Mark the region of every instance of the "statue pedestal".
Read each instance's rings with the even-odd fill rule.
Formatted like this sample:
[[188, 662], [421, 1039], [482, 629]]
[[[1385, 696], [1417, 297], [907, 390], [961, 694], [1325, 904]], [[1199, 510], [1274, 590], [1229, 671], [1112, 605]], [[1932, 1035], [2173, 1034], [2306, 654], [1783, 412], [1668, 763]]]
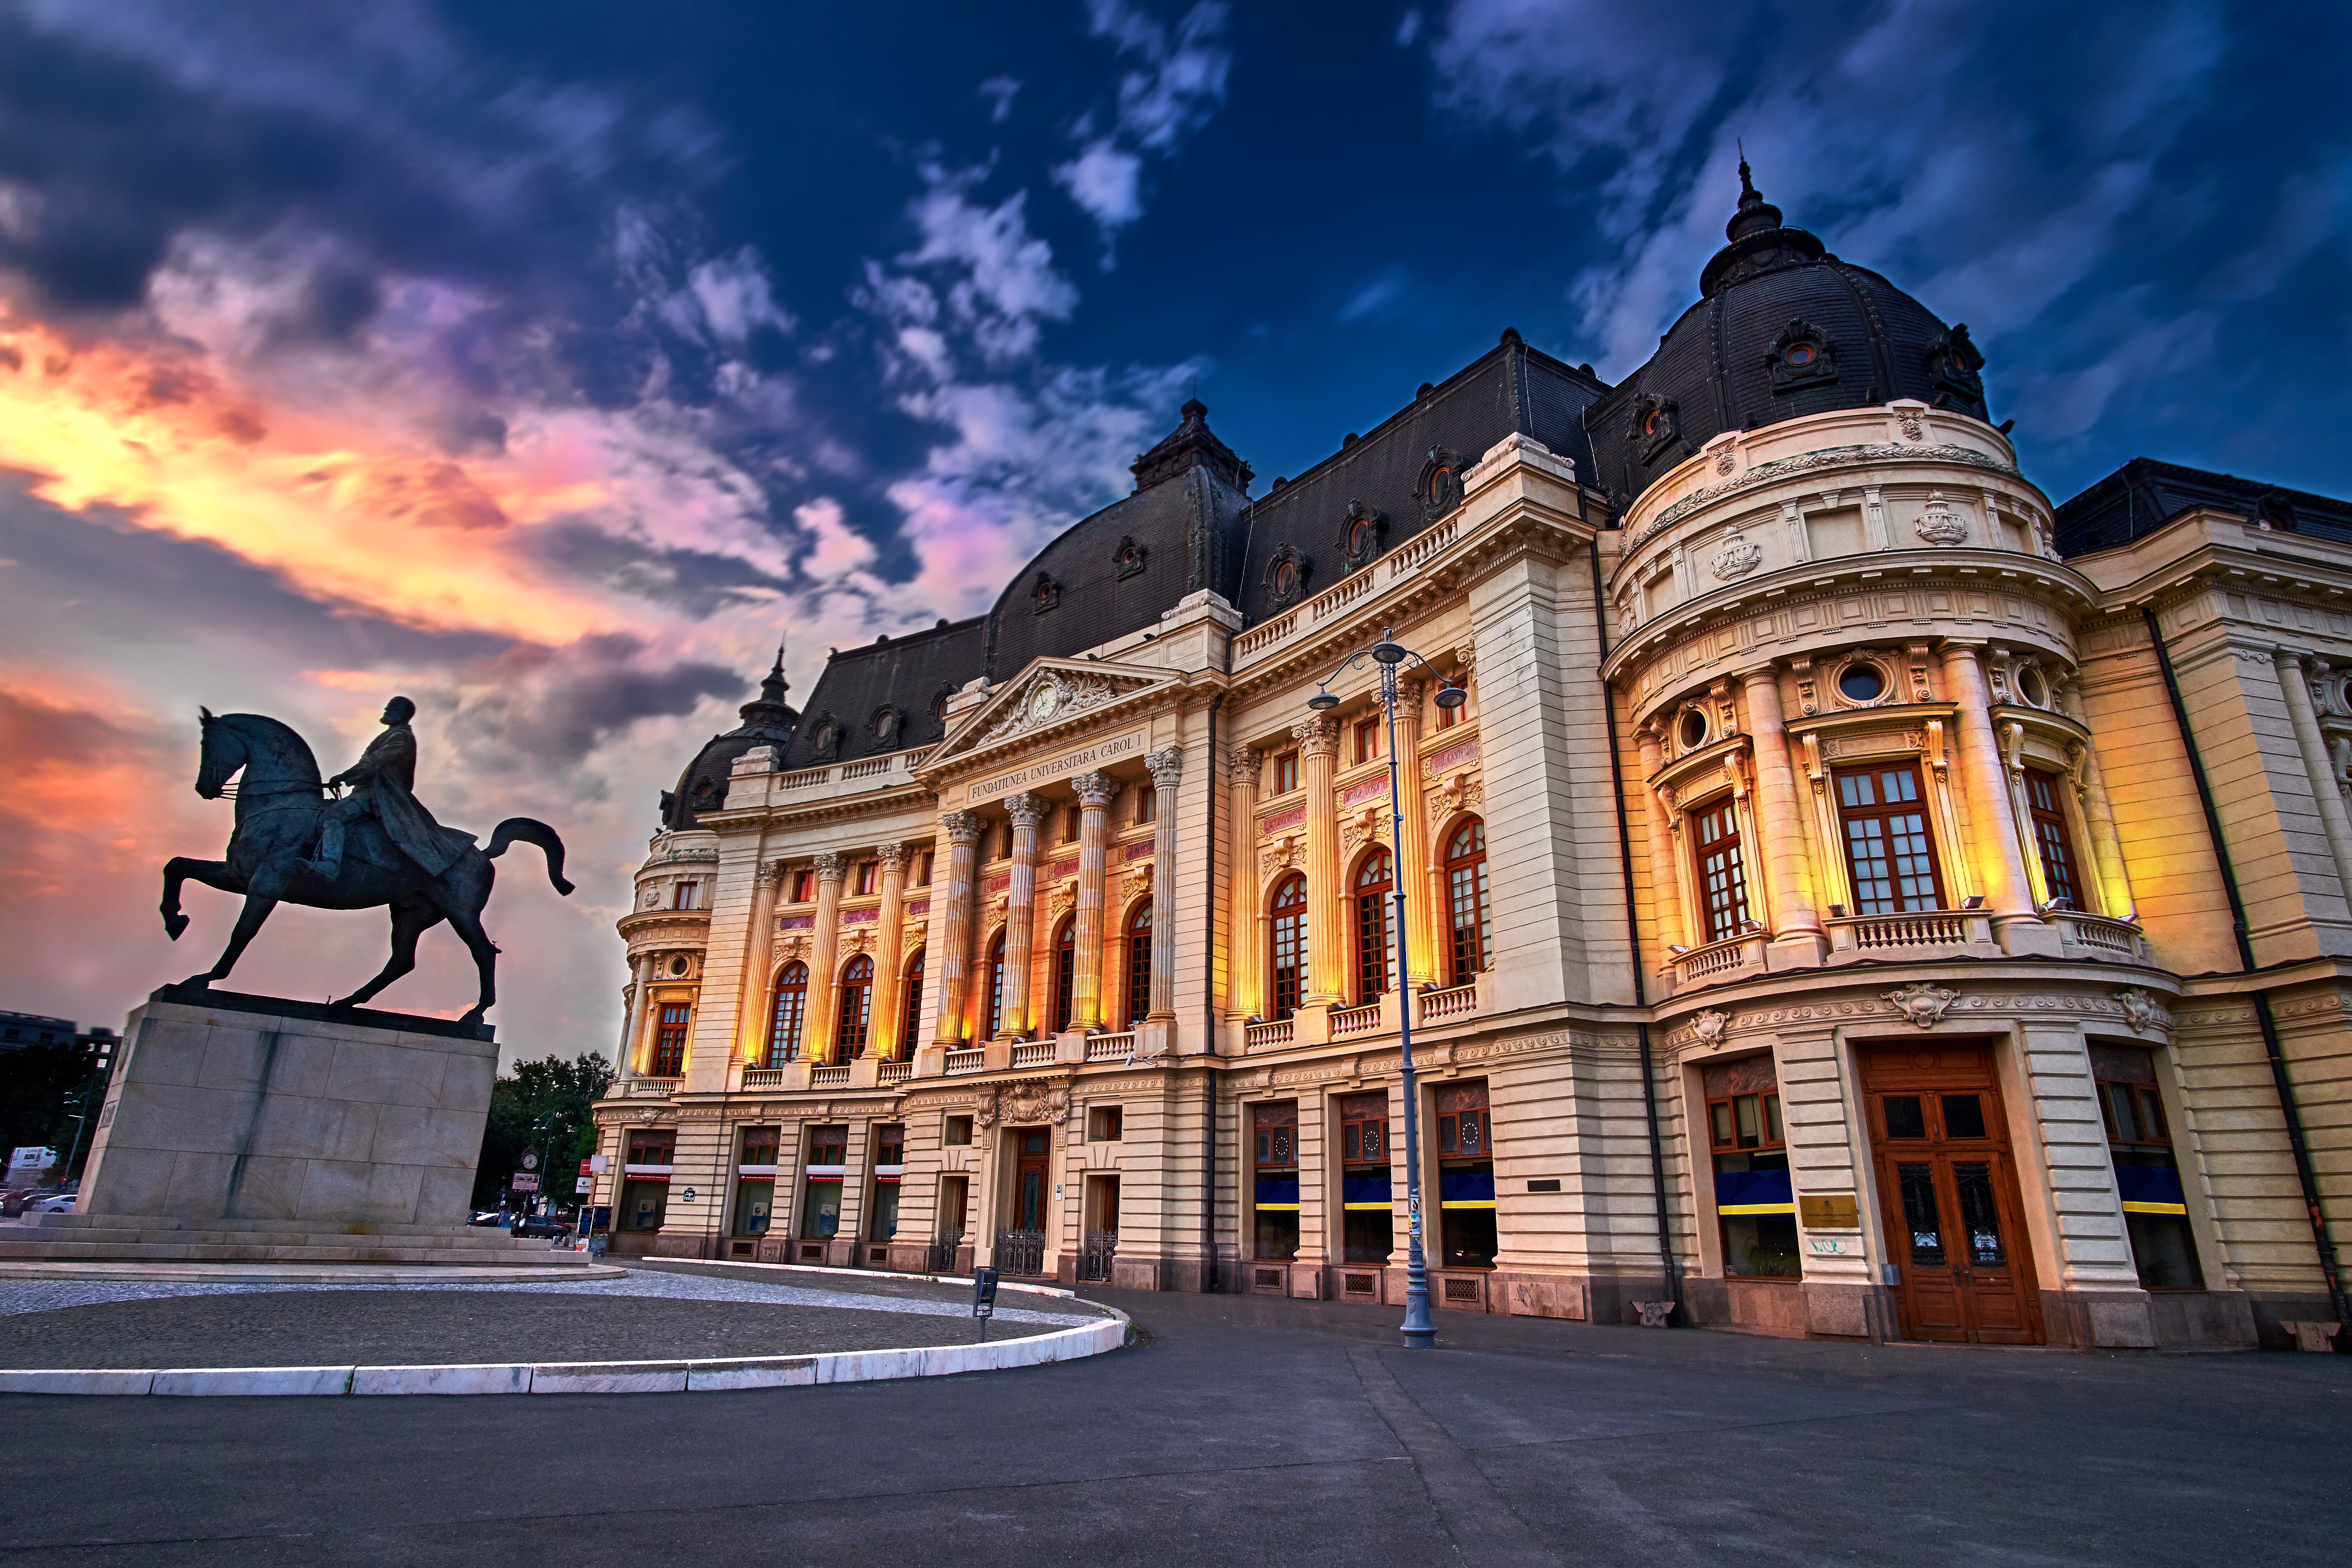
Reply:
[[528, 1270], [587, 1266], [588, 1256], [465, 1224], [496, 1069], [496, 1044], [489, 1026], [176, 986], [161, 989], [131, 1014], [73, 1215], [46, 1215], [37, 1239], [0, 1239], [0, 1263], [423, 1264]]
[[301, 1220], [337, 1224], [462, 1225], [467, 1215], [496, 1068], [497, 1047], [489, 1026], [182, 987], [164, 987], [130, 1015], [121, 1056], [100, 1115], [77, 1213], [218, 1220]]

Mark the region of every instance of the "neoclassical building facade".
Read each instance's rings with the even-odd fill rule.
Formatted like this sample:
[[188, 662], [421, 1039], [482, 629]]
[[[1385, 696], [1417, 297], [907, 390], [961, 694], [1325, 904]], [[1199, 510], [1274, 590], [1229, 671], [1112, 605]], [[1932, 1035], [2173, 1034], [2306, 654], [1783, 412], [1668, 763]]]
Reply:
[[[1619, 1321], [1664, 1300], [1688, 1323], [1785, 1335], [2132, 1347], [2245, 1344], [2339, 1314], [2333, 1228], [2347, 1205], [2352, 942], [2352, 507], [2141, 459], [2057, 508], [2020, 470], [1969, 336], [1874, 273], [1836, 258], [1748, 186], [1694, 303], [1646, 364], [1613, 387], [1516, 335], [1299, 477], [1261, 493], [1196, 403], [1135, 468], [1136, 490], [1049, 543], [983, 616], [835, 654], [801, 710], [777, 671], [667, 795], [629, 916], [626, 1022], [594, 1186], [625, 1251], [940, 1272], [972, 1268], [1150, 1289], [1401, 1301], [1406, 1224], [1399, 1029], [1413, 1028], [1432, 1289], [1445, 1309]], [[1390, 733], [1369, 673], [1330, 679], [1334, 710], [1306, 700], [1386, 628], [1420, 655]], [[1389, 921], [1405, 892], [1402, 973]]]

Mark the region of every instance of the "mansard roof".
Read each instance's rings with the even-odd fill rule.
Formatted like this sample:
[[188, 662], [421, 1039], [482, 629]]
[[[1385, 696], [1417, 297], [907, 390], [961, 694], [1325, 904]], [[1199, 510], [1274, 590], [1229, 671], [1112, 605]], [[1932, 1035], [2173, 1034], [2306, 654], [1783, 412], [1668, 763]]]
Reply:
[[2055, 508], [2055, 542], [2062, 554], [2071, 556], [2121, 545], [2158, 531], [2185, 512], [2202, 507], [2236, 514], [2274, 529], [2352, 544], [2352, 503], [2260, 481], [2175, 465], [2138, 457]]
[[[1577, 464], [1579, 479], [1590, 478], [1592, 457], [1580, 416], [1608, 388], [1588, 367], [1572, 367], [1526, 345], [1517, 331], [1506, 331], [1497, 346], [1440, 385], [1425, 386], [1413, 402], [1293, 480], [1283, 480], [1250, 506], [1235, 587], [1225, 595], [1255, 624], [1325, 588], [1410, 539], [1452, 507], [1461, 470], [1509, 434], [1523, 433]], [[1371, 556], [1350, 561], [1347, 546], [1352, 521], [1370, 515], [1377, 542]], [[1284, 560], [1296, 568], [1297, 591], [1286, 599], [1274, 570]]]
[[[946, 731], [938, 710], [944, 696], [982, 673], [986, 627], [983, 616], [958, 622], [942, 621], [929, 630], [833, 653], [811, 694], [782, 764], [788, 772], [937, 742]], [[895, 711], [898, 720], [896, 734], [886, 740], [877, 724], [886, 709]]]

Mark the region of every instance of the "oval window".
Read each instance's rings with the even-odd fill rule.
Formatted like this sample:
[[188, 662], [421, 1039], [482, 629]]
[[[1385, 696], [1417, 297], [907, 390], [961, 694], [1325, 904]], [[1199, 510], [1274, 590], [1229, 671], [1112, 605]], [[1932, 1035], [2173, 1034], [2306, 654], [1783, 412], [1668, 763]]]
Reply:
[[2040, 670], [2028, 665], [2018, 671], [2016, 681], [2019, 693], [2027, 703], [2039, 708], [2048, 706], [2049, 690]]
[[1661, 417], [1661, 411], [1654, 409], [1647, 414], [1643, 421], [1642, 428], [1644, 435], [1655, 435]]
[[1703, 712], [1695, 709], [1686, 711], [1680, 720], [1678, 732], [1685, 750], [1696, 749], [1706, 742], [1708, 731], [1707, 720]]
[[1349, 552], [1359, 560], [1367, 557], [1372, 552], [1376, 541], [1376, 530], [1371, 519], [1363, 519], [1357, 521], [1349, 530]]
[[1839, 689], [1845, 698], [1855, 702], [1875, 701], [1885, 690], [1885, 681], [1876, 667], [1864, 663], [1848, 665], [1839, 677]]
[[1793, 366], [1802, 366], [1812, 363], [1815, 357], [1815, 351], [1810, 344], [1799, 343], [1790, 346], [1784, 356], [1786, 363]]
[[1286, 561], [1276, 563], [1273, 576], [1273, 587], [1277, 597], [1286, 598], [1294, 595], [1296, 584], [1296, 567], [1291, 562]]

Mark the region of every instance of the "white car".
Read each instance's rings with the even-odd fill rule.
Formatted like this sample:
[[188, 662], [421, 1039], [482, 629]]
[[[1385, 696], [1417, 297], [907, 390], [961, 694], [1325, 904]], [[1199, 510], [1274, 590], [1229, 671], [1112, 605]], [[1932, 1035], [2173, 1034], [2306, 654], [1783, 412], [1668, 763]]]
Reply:
[[73, 1194], [59, 1194], [30, 1205], [27, 1212], [39, 1214], [58, 1213], [72, 1213], [78, 1197]]

